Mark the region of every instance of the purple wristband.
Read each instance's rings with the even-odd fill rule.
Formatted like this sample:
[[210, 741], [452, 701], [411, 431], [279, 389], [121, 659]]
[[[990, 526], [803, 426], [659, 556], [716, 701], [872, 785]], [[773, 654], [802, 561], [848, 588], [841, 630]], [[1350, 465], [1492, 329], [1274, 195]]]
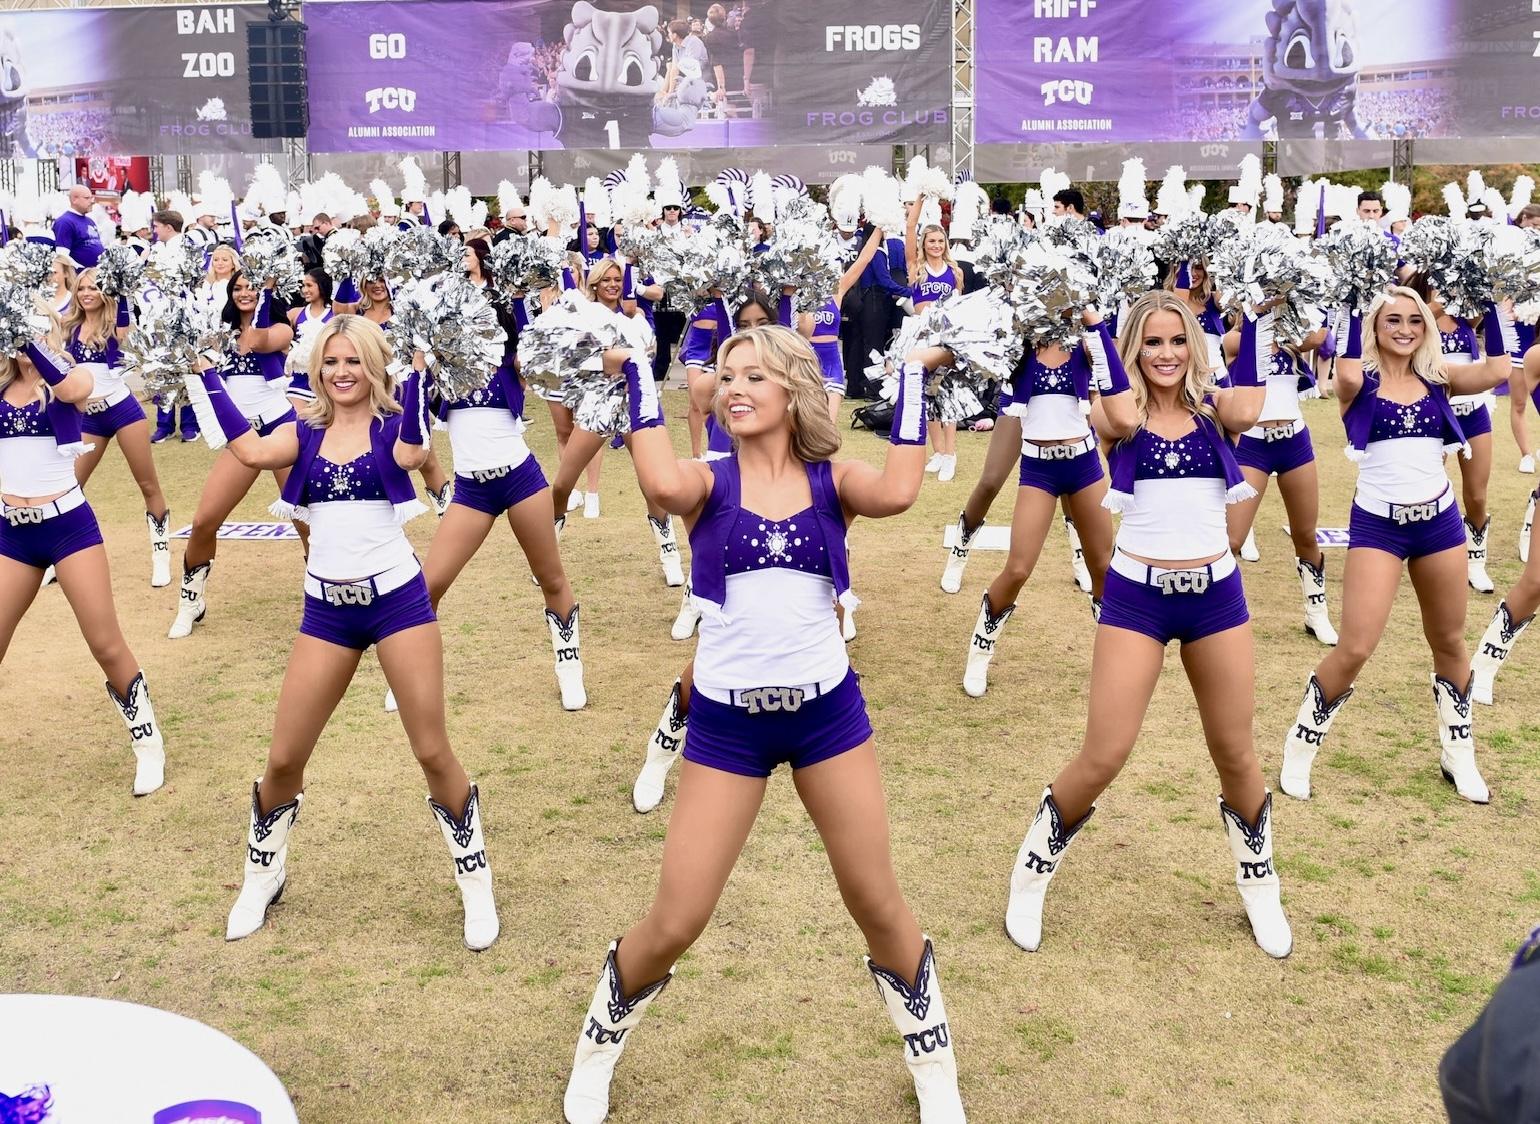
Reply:
[[262, 289], [252, 323], [252, 327], [259, 329], [265, 329], [272, 326], [272, 317], [273, 295], [271, 289]]
[[355, 304], [360, 302], [362, 297], [352, 277], [345, 277], [338, 286], [334, 298], [337, 303], [348, 304]]
[[72, 365], [68, 360], [39, 345], [38, 341], [29, 341], [23, 347], [23, 352], [33, 364], [46, 384], [52, 387], [58, 386], [67, 376]]
[[230, 397], [224, 382], [217, 370], [210, 368], [202, 371], [201, 380], [208, 394], [212, 411], [221, 431], [227, 442], [232, 441], [252, 430], [252, 425]]
[[627, 396], [630, 426], [633, 432], [665, 425], [655, 382], [650, 377], [643, 379], [638, 363], [628, 357], [621, 365], [627, 388]]
[[426, 444], [426, 426], [423, 414], [422, 373], [414, 370], [402, 387], [403, 418], [399, 438], [405, 444], [420, 446]]
[[924, 385], [927, 373], [922, 363], [907, 361], [900, 367], [898, 391], [889, 437], [890, 445], [925, 445], [928, 439], [927, 426], [927, 410], [924, 398]]
[[122, 328], [130, 327], [132, 322], [128, 299], [122, 298], [118, 303], [115, 320], [115, 327]]

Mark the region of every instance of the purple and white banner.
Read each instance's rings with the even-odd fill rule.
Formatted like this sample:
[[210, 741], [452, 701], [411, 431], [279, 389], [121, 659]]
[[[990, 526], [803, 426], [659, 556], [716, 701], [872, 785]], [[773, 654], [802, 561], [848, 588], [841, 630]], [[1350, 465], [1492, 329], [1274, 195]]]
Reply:
[[[306, 4], [302, 14], [310, 29], [311, 151], [591, 149], [729, 149], [816, 144], [926, 144], [950, 137], [950, 0], [744, 0], [722, 5], [573, 0], [352, 0]], [[687, 6], [694, 16], [677, 22], [664, 17]]]
[[1540, 78], [1534, 35], [1540, 32], [1540, 11], [1530, 0], [1202, 0], [1184, 5], [1151, 5], [1142, 0], [976, 0], [975, 117], [978, 144], [1339, 139], [1381, 139], [1535, 135], [1540, 128]]
[[234, 4], [12, 11], [0, 16], [0, 157], [187, 154], [264, 151], [278, 147], [250, 136], [246, 25], [267, 18], [262, 4]]

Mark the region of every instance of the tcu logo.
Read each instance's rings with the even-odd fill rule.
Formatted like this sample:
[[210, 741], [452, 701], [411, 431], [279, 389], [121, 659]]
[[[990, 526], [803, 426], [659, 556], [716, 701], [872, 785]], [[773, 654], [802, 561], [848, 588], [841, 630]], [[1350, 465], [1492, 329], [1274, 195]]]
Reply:
[[919, 1057], [922, 1053], [929, 1054], [940, 1048], [946, 1048], [949, 1044], [949, 1028], [945, 1021], [932, 1028], [928, 1028], [904, 1036], [913, 1057]]
[[1410, 523], [1433, 520], [1438, 515], [1438, 506], [1435, 501], [1421, 504], [1404, 506], [1398, 505], [1392, 505], [1392, 518], [1395, 523], [1403, 526]]
[[585, 1031], [585, 1036], [598, 1045], [620, 1044], [630, 1028], [612, 1031], [605, 1028], [594, 1019], [590, 1017], [588, 1026]]
[[973, 639], [973, 643], [980, 651], [987, 652], [992, 651], [995, 640], [975, 632]]
[[276, 854], [276, 851], [264, 851], [248, 845], [249, 861], [264, 867], [270, 866]]
[[1271, 859], [1258, 862], [1242, 861], [1238, 863], [1243, 879], [1264, 878], [1272, 876], [1273, 872]]
[[1297, 724], [1295, 731], [1296, 735], [1307, 744], [1318, 746], [1322, 745], [1324, 741], [1325, 731], [1312, 729], [1303, 724]]
[[104, 398], [91, 401], [87, 404], [84, 412], [92, 415], [104, 412], [110, 408], [110, 403]]
[[1035, 852], [1030, 851], [1024, 865], [1034, 873], [1045, 874], [1051, 874], [1056, 866], [1056, 862], [1044, 859]]
[[575, 646], [568, 646], [555, 649], [556, 658], [558, 663], [569, 661], [575, 661], [579, 659], [579, 649]]
[[335, 606], [369, 606], [374, 598], [374, 590], [371, 586], [351, 584], [327, 585], [324, 589], [325, 600]]
[[781, 711], [790, 713], [799, 710], [804, 697], [802, 689], [785, 687], [764, 687], [740, 692], [740, 696], [749, 714]]
[[1468, 723], [1463, 724], [1448, 724], [1446, 727], [1451, 738], [1455, 740], [1469, 740], [1472, 735], [1472, 726]]
[[497, 468], [473, 471], [469, 474], [476, 483], [486, 483], [507, 476], [512, 470], [510, 466], [503, 466]]
[[1287, 440], [1294, 436], [1294, 427], [1289, 425], [1264, 428], [1264, 442], [1269, 443]]
[[1222, 144], [1210, 144], [1201, 146], [1200, 151], [1200, 155], [1205, 158], [1216, 158], [1229, 156], [1229, 146]]
[[1039, 446], [1040, 459], [1049, 460], [1072, 460], [1080, 454], [1080, 450], [1076, 444], [1065, 445]]
[[389, 110], [399, 110], [405, 112], [413, 112], [415, 107], [416, 92], [410, 89], [394, 87], [383, 87], [366, 91], [365, 96], [368, 106], [368, 113], [373, 114], [382, 109]]
[[1055, 104], [1072, 102], [1082, 105], [1089, 105], [1095, 88], [1092, 83], [1080, 80], [1070, 80], [1066, 79], [1043, 83], [1040, 87], [1044, 106], [1051, 106]]
[[1182, 594], [1203, 594], [1210, 584], [1210, 575], [1205, 571], [1169, 571], [1156, 576], [1156, 584], [1161, 588], [1163, 595]]
[[41, 508], [34, 507], [5, 508], [5, 517], [12, 527], [30, 524], [39, 524], [43, 522], [43, 512]]
[[481, 850], [473, 854], [462, 857], [455, 857], [456, 874], [468, 874], [480, 869], [485, 869], [487, 865], [485, 851]]
[[653, 742], [661, 749], [671, 754], [678, 751], [683, 739], [668, 734], [660, 730], [655, 730]]
[[154, 731], [153, 723], [136, 724], [129, 727], [131, 741], [136, 741], [153, 736]]
[[1505, 659], [1508, 653], [1507, 649], [1501, 646], [1488, 642], [1483, 642], [1482, 650], [1484, 655], [1499, 660]]

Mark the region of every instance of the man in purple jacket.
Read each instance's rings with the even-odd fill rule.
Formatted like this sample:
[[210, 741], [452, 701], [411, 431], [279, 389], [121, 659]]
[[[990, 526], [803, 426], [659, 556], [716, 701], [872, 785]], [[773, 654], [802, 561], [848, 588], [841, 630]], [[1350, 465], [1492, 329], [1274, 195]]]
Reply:
[[78, 268], [83, 269], [95, 266], [103, 250], [97, 226], [88, 214], [94, 201], [93, 193], [87, 186], [77, 184], [69, 191], [69, 209], [57, 217], [54, 223], [54, 236], [58, 248], [67, 252]]

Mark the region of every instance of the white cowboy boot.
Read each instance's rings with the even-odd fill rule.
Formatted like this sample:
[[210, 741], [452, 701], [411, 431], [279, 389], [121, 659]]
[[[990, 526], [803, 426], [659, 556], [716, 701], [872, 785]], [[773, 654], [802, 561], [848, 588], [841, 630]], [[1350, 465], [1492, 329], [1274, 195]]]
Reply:
[[146, 521], [151, 542], [152, 560], [152, 576], [150, 584], [154, 588], [167, 587], [171, 582], [171, 561], [169, 537], [169, 520], [170, 514], [169, 509], [159, 521], [151, 513], [146, 512]]
[[1260, 561], [1260, 553], [1255, 540], [1254, 527], [1249, 529], [1240, 549], [1240, 556], [1243, 561], [1254, 563]]
[[464, 942], [469, 949], [476, 951], [484, 950], [497, 940], [500, 928], [493, 892], [490, 866], [487, 858], [479, 808], [478, 787], [472, 782], [463, 815], [457, 818], [446, 808], [428, 796], [428, 804], [437, 819], [455, 866], [455, 878], [461, 894], [464, 913]]
[[1271, 810], [1271, 794], [1269, 790], [1255, 825], [1248, 824], [1244, 817], [1219, 797], [1219, 807], [1236, 865], [1236, 883], [1257, 944], [1268, 955], [1278, 959], [1288, 956], [1292, 948], [1292, 932], [1281, 905], [1279, 878], [1274, 867]]
[[1018, 851], [1012, 873], [1005, 925], [1008, 935], [1013, 942], [1026, 951], [1036, 951], [1040, 946], [1043, 905], [1046, 891], [1069, 845], [1095, 811], [1094, 804], [1073, 828], [1066, 829], [1049, 787], [1044, 790], [1036, 815]]
[[1461, 797], [1478, 804], [1487, 804], [1490, 798], [1489, 790], [1476, 765], [1471, 709], [1471, 684], [1462, 692], [1447, 680], [1434, 673], [1430, 675], [1438, 716], [1441, 747], [1441, 770], [1446, 780], [1453, 784]]
[[956, 454], [945, 454], [938, 468], [937, 475], [938, 482], [950, 482], [955, 478], [956, 470]]
[[1495, 678], [1503, 663], [1508, 658], [1516, 641], [1534, 619], [1534, 614], [1515, 623], [1505, 600], [1499, 603], [1495, 614], [1482, 637], [1472, 658], [1472, 672], [1473, 676], [1472, 701], [1486, 705], [1492, 705]]
[[633, 785], [633, 806], [637, 812], [646, 814], [656, 808], [663, 798], [667, 774], [677, 760], [683, 747], [687, 724], [687, 717], [681, 706], [682, 693], [681, 679], [676, 679], [658, 723], [648, 743], [645, 762]]
[[118, 709], [129, 732], [136, 761], [136, 771], [132, 791], [134, 796], [143, 796], [155, 791], [164, 784], [165, 751], [162, 733], [157, 723], [142, 670], [135, 674], [125, 694], [120, 696], [108, 681], [106, 687], [110, 697]]
[[617, 941], [610, 944], [604, 966], [584, 1021], [563, 1103], [565, 1120], [570, 1124], [600, 1124], [608, 1114], [610, 1085], [614, 1068], [619, 1059], [631, 1030], [639, 1023], [647, 1008], [672, 978], [672, 969], [660, 979], [629, 997], [625, 995], [616, 964]]
[[1492, 593], [1496, 588], [1486, 570], [1488, 536], [1490, 527], [1490, 516], [1479, 529], [1468, 521], [1464, 521], [1468, 539], [1467, 546], [1468, 581], [1471, 588], [1480, 593]]
[[964, 514], [959, 514], [956, 534], [953, 544], [948, 550], [948, 555], [941, 580], [941, 589], [948, 594], [959, 593], [968, 559], [972, 540], [982, 523], [971, 531], [967, 529]]
[[692, 601], [693, 585], [688, 579], [684, 585], [680, 608], [670, 630], [671, 638], [677, 641], [688, 640], [693, 634], [701, 618], [701, 614]]
[[951, 1033], [937, 975], [932, 944], [927, 935], [912, 988], [901, 976], [864, 958], [888, 1014], [903, 1041], [904, 1059], [913, 1080], [920, 1111], [921, 1124], [965, 1124], [966, 1119], [958, 1088], [956, 1063]]
[[555, 656], [555, 670], [564, 709], [570, 711], [580, 710], [586, 706], [587, 698], [580, 652], [579, 617], [579, 606], [575, 604], [565, 620], [548, 608], [545, 613]]
[[1316, 677], [1312, 673], [1294, 724], [1286, 736], [1279, 788], [1292, 797], [1303, 800], [1310, 798], [1310, 774], [1313, 761], [1339, 711], [1355, 690], [1351, 686], [1335, 700], [1327, 702]]
[[286, 884], [287, 841], [303, 801], [303, 793], [263, 815], [259, 810], [259, 782], [254, 782], [244, 878], [240, 893], [228, 917], [226, 936], [227, 941], [242, 939], [262, 927], [269, 907], [280, 899]]
[[1000, 637], [1000, 631], [1016, 609], [1015, 603], [1006, 607], [998, 613], [993, 612], [987, 590], [981, 597], [981, 607], [969, 644], [963, 681], [964, 690], [971, 697], [980, 698], [986, 693], [988, 685], [988, 669], [995, 653], [995, 647]]
[[425, 488], [432, 507], [437, 517], [441, 519], [446, 513], [452, 501], [453, 479], [451, 478], [436, 492], [430, 488]]
[[1085, 562], [1084, 553], [1080, 537], [1070, 516], [1064, 516], [1064, 524], [1072, 551], [1072, 567], [1074, 582], [1082, 592], [1088, 594], [1092, 592], [1093, 586], [1091, 576]]
[[1321, 566], [1318, 568], [1304, 559], [1296, 558], [1296, 567], [1304, 600], [1305, 630], [1326, 646], [1337, 646], [1338, 634], [1328, 618], [1325, 572], [1325, 557], [1323, 553]]
[[1521, 527], [1518, 548], [1519, 557], [1521, 562], [1528, 563], [1531, 532], [1535, 518], [1537, 502], [1537, 495], [1532, 493], [1528, 501]]
[[677, 587], [683, 585], [685, 580], [677, 542], [674, 533], [671, 516], [666, 515], [661, 519], [656, 519], [649, 515], [648, 520], [657, 546], [666, 584], [670, 587]]
[[212, 560], [190, 568], [185, 567], [181, 582], [179, 603], [176, 616], [167, 636], [171, 639], [185, 638], [190, 635], [194, 625], [202, 621], [206, 614], [205, 588], [212, 564]]

